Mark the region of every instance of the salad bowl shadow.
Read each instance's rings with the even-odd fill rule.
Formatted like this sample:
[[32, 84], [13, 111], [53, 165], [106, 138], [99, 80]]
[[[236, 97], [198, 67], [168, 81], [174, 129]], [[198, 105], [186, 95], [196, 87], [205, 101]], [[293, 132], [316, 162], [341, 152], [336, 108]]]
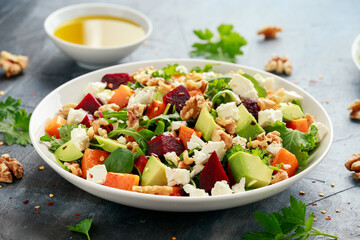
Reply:
[[[286, 189], [297, 182], [312, 171], [313, 169], [323, 161], [330, 148], [333, 138], [333, 129], [331, 121], [325, 110], [317, 100], [299, 87], [284, 79], [269, 73], [249, 67], [231, 63], [205, 60], [177, 59], [145, 61], [118, 65], [94, 71], [76, 78], [60, 86], [47, 95], [37, 106], [32, 115], [30, 122], [30, 137], [35, 149], [44, 161], [55, 171], [65, 179], [81, 189], [101, 198], [117, 203], [129, 206], [146, 209], [162, 211], [183, 212], [195, 212], [225, 209], [239, 206], [255, 202], [266, 198], [276, 194]], [[103, 75], [111, 73], [125, 72], [132, 73], [143, 67], [150, 66], [157, 68], [161, 68], [174, 63], [183, 65], [190, 69], [195, 66], [203, 67], [207, 64], [218, 64], [213, 67], [214, 71], [221, 73], [226, 73], [240, 69], [251, 75], [258, 73], [266, 77], [271, 76], [275, 78], [275, 89], [282, 87], [288, 90], [295, 91], [303, 97], [302, 104], [305, 112], [312, 114], [316, 114], [316, 121], [320, 121], [328, 127], [329, 131], [318, 147], [310, 156], [307, 167], [294, 176], [276, 184], [244, 192], [229, 195], [205, 197], [179, 197], [151, 195], [121, 190], [93, 183], [72, 174], [63, 169], [57, 162], [54, 156], [44, 144], [40, 143], [40, 138], [44, 133], [45, 121], [55, 116], [57, 112], [62, 106], [71, 102], [79, 102], [82, 97], [79, 93], [79, 89], [84, 89], [91, 82], [99, 81]]]

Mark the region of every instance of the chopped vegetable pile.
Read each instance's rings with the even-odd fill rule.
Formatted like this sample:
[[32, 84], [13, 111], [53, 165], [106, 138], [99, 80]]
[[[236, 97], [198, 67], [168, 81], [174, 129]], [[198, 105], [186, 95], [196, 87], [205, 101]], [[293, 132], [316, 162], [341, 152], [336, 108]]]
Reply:
[[200, 197], [233, 194], [278, 183], [295, 175], [302, 168], [306, 167], [309, 156], [327, 134], [328, 129], [324, 124], [315, 121], [311, 115], [304, 112], [301, 105], [302, 97], [296, 92], [273, 88], [274, 79], [257, 74], [252, 76], [240, 71], [223, 74], [212, 71], [212, 65], [207, 65], [202, 68], [198, 67], [189, 70], [184, 66], [176, 64], [159, 69], [147, 67], [130, 74], [126, 73], [107, 74], [98, 82], [92, 82], [84, 90], [81, 102], [65, 104], [54, 118], [47, 120], [45, 126], [45, 135], [40, 138], [54, 154], [58, 162], [65, 170], [94, 183], [119, 189], [157, 195]]

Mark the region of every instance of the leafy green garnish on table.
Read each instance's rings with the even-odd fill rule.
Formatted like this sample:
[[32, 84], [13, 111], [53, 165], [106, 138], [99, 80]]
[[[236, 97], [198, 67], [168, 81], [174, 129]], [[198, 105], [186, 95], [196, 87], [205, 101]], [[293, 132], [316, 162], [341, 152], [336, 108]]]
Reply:
[[194, 30], [194, 32], [203, 42], [196, 43], [192, 44], [193, 50], [190, 52], [191, 56], [203, 56], [207, 59], [211, 59], [232, 62], [236, 62], [236, 55], [242, 55], [241, 47], [247, 44], [246, 40], [238, 33], [233, 31], [233, 25], [222, 24], [217, 28], [219, 36], [215, 38], [213, 33], [209, 29], [201, 30]]
[[309, 157], [309, 152], [317, 147], [317, 139], [316, 135], [318, 130], [313, 124], [308, 133], [304, 133], [297, 130], [286, 128], [285, 123], [278, 121], [275, 124], [266, 128], [266, 132], [278, 131], [283, 141], [283, 147], [295, 155], [297, 159], [300, 166], [303, 167], [307, 166], [307, 161], [306, 161]]
[[27, 114], [26, 110], [19, 107], [21, 103], [21, 99], [15, 99], [9, 96], [4, 102], [0, 100], [0, 133], [3, 133], [3, 137], [7, 145], [11, 145], [15, 143], [24, 146], [31, 143], [29, 135], [29, 125], [31, 114]]
[[254, 214], [256, 221], [261, 225], [265, 227], [263, 231], [258, 231], [247, 234], [242, 238], [243, 240], [272, 239], [280, 240], [283, 239], [297, 239], [302, 240], [307, 239], [312, 236], [316, 236], [320, 235], [329, 237], [337, 239], [338, 237], [333, 235], [327, 234], [319, 231], [313, 228], [314, 216], [314, 212], [312, 212], [307, 220], [305, 219], [306, 213], [306, 206], [304, 202], [298, 201], [295, 197], [291, 196], [290, 199], [290, 206], [288, 207], [282, 208], [280, 212], [276, 212], [268, 214], [261, 212], [255, 211]]
[[68, 225], [67, 228], [71, 231], [82, 233], [86, 235], [88, 240], [90, 240], [89, 231], [90, 230], [93, 219], [85, 219], [81, 221], [75, 226], [76, 227]]
[[40, 141], [45, 142], [49, 142], [50, 144], [51, 145], [49, 150], [53, 152], [59, 148], [62, 145], [71, 140], [71, 132], [73, 129], [78, 127], [78, 125], [76, 124], [68, 124], [66, 123], [60, 127], [59, 130], [60, 135], [59, 133], [60, 138], [58, 139], [54, 136], [50, 137], [48, 133], [44, 133], [46, 134], [40, 138]]

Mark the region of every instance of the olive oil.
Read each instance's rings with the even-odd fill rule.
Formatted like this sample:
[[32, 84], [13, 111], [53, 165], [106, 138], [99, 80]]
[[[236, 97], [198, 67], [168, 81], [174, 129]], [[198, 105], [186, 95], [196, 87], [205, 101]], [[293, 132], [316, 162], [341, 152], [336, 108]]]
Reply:
[[72, 43], [84, 45], [92, 47], [112, 47], [130, 44], [139, 40], [145, 35], [145, 30], [139, 25], [129, 20], [111, 16], [93, 15], [95, 16], [85, 16], [65, 21], [55, 30], [54, 35], [61, 39]]

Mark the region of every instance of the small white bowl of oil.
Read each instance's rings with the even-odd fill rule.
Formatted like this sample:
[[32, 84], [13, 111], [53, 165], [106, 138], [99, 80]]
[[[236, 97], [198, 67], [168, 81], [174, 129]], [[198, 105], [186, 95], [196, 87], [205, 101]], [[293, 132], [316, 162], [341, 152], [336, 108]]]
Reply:
[[67, 55], [75, 60], [80, 66], [91, 69], [96, 69], [115, 64], [121, 59], [127, 56], [140, 46], [149, 36], [152, 31], [152, 24], [148, 18], [143, 14], [130, 8], [113, 4], [99, 3], [85, 3], [65, 7], [57, 10], [49, 15], [44, 22], [44, 27], [47, 34], [58, 47]]

